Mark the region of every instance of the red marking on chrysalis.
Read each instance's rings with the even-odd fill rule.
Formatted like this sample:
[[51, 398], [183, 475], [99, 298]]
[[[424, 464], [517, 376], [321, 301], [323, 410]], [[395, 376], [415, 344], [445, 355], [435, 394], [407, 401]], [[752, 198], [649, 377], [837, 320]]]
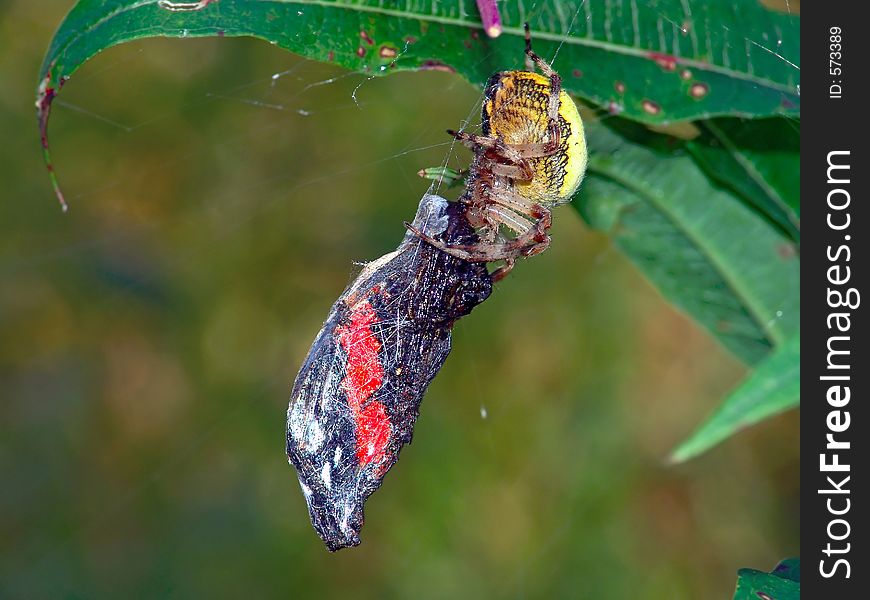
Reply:
[[383, 382], [384, 370], [378, 359], [378, 355], [381, 345], [371, 329], [371, 325], [377, 322], [377, 315], [368, 301], [364, 300], [356, 304], [351, 311], [351, 322], [346, 326], [338, 326], [335, 331], [336, 338], [347, 354], [346, 375], [342, 383], [354, 420], [356, 435], [356, 453], [360, 468], [372, 463], [377, 464], [384, 460], [391, 430], [391, 426], [383, 404], [375, 400], [370, 400], [373, 393], [379, 389]]

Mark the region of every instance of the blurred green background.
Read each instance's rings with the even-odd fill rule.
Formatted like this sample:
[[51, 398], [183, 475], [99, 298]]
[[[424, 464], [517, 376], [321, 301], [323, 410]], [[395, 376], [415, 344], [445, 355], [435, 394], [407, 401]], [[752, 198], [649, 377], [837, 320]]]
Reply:
[[[284, 454], [285, 411], [292, 380], [333, 301], [351, 278], [352, 261], [371, 260], [394, 248], [426, 187], [415, 171], [441, 163], [449, 150], [445, 128], [478, 121], [479, 90], [449, 73], [430, 71], [374, 79], [297, 58], [254, 39], [152, 40], [110, 49], [87, 64], [68, 83], [55, 106], [51, 129], [56, 168], [72, 209], [61, 213], [42, 165], [33, 104], [37, 71], [50, 38], [72, 1], [0, 2], [0, 424], [0, 597], [195, 597], [440, 598], [449, 597], [730, 598], [738, 566], [770, 568], [781, 558], [798, 554], [798, 414], [788, 414], [746, 432], [684, 466], [669, 467], [664, 458], [712, 409], [745, 372], [742, 366], [655, 292], [601, 234], [590, 233], [570, 206], [556, 211], [551, 250], [519, 265], [487, 302], [456, 326], [453, 353], [427, 393], [413, 443], [367, 505], [362, 547], [329, 555], [310, 526], [302, 493]], [[461, 167], [469, 158], [463, 150], [450, 163]]]

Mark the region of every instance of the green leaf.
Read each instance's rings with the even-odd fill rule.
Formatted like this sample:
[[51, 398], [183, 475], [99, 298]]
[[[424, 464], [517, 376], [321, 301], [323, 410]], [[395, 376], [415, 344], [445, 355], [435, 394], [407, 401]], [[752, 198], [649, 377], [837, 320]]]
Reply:
[[782, 560], [774, 569], [771, 573], [779, 577], [800, 583], [800, 559], [795, 557]]
[[793, 558], [782, 561], [771, 573], [746, 568], [738, 570], [738, 581], [733, 600], [799, 600], [800, 594], [799, 559]]
[[529, 7], [522, 3], [500, 3], [505, 33], [495, 40], [484, 36], [474, 4], [463, 0], [425, 0], [417, 4], [392, 0], [217, 0], [197, 2], [168, 2], [164, 0], [79, 0], [61, 24], [40, 69], [37, 108], [46, 160], [49, 165], [47, 126], [51, 102], [69, 77], [89, 58], [114, 45], [147, 37], [254, 36], [310, 58], [377, 75], [404, 69], [444, 69], [456, 71], [475, 84], [482, 85], [493, 71], [523, 67], [523, 21], [530, 22], [538, 54], [554, 58], [554, 65], [563, 75], [565, 89], [589, 101], [635, 120], [659, 123], [721, 115], [764, 116], [778, 114], [799, 115], [799, 17], [769, 11], [756, 0], [709, 1], [665, 0], [613, 3], [609, 0], [540, 0]]
[[[494, 40], [483, 37], [478, 14], [472, 3], [447, 0], [412, 3], [383, 0], [296, 0], [218, 0], [203, 3], [201, 10], [167, 10], [171, 5], [198, 4], [152, 0], [79, 0], [54, 37], [41, 73], [53, 87], [94, 54], [116, 44], [147, 37], [256, 36], [313, 59], [332, 61], [355, 70], [372, 69], [395, 62], [398, 69], [425, 67], [431, 60], [449, 65], [480, 86], [493, 71], [523, 66], [522, 22], [529, 20], [539, 54], [548, 58], [559, 52], [555, 66], [563, 73], [567, 89], [597, 104], [619, 103], [624, 115], [653, 123], [716, 114], [766, 115], [799, 113], [799, 18], [767, 10], [756, 0], [733, 0], [729, 3], [692, 0], [637, 1], [614, 7], [609, 0], [541, 0], [528, 9], [521, 3], [500, 3], [505, 34]], [[644, 99], [657, 103], [662, 110], [654, 114], [643, 106]], [[616, 80], [626, 85], [622, 93], [615, 89]], [[696, 83], [708, 87], [704, 95], [695, 87]]]
[[796, 242], [800, 242], [800, 139], [799, 122], [784, 118], [748, 121], [739, 119], [717, 119], [698, 122], [703, 134], [686, 145], [709, 176], [739, 195], [743, 200], [766, 216]]
[[674, 451], [671, 458], [672, 462], [682, 462], [701, 453], [740, 430], [764, 419], [799, 405], [800, 399], [800, 337], [797, 335], [775, 350], [731, 393], [717, 410], [694, 434]]
[[643, 144], [618, 136], [602, 126], [588, 125], [590, 149], [589, 173], [574, 203], [591, 227], [609, 232], [615, 242], [669, 300], [686, 311], [743, 361], [755, 365], [774, 347], [800, 332], [799, 258], [792, 243], [764, 217], [741, 202], [733, 193], [710, 182], [683, 147], [669, 138], [648, 136]]

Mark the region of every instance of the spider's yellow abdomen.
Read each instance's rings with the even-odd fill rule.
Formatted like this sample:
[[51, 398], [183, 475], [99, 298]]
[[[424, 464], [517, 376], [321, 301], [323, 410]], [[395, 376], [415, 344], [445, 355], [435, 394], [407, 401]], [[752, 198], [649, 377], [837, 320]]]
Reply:
[[[548, 142], [548, 105], [551, 87], [549, 78], [537, 73], [526, 71], [506, 71], [494, 74], [487, 83], [485, 94], [486, 98], [482, 110], [483, 134], [496, 137], [510, 145], [541, 144]], [[516, 181], [515, 191], [525, 197], [546, 206], [552, 206], [569, 201], [579, 187], [586, 170], [587, 154], [583, 125], [576, 104], [564, 90], [559, 94], [559, 115], [560, 141], [558, 149], [553, 155], [529, 159], [535, 176], [529, 181]]]

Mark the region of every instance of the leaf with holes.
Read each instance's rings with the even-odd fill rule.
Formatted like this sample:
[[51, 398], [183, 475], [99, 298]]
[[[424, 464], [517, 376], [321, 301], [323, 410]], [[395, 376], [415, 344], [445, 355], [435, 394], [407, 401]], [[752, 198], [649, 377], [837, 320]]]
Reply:
[[672, 454], [672, 462], [682, 462], [701, 453], [740, 430], [798, 405], [800, 401], [800, 335], [790, 339], [776, 349], [758, 365], [756, 369], [731, 393], [708, 421], [702, 426]]
[[669, 300], [684, 310], [710, 331], [722, 344], [749, 365], [759, 362], [770, 350], [800, 332], [799, 258], [792, 243], [765, 218], [738, 200], [729, 190], [717, 187], [705, 176], [682, 146], [656, 149], [619, 136], [603, 126], [591, 124], [587, 132], [590, 145], [589, 174], [582, 190], [573, 203], [592, 227], [609, 232], [615, 242]]
[[388, 0], [206, 0], [183, 2], [164, 0], [79, 0], [60, 26], [49, 47], [39, 74], [37, 107], [44, 151], [49, 165], [47, 126], [51, 102], [73, 73], [89, 58], [112, 46], [132, 40], [151, 37], [254, 36], [315, 60], [334, 62], [346, 68], [380, 74], [403, 69], [438, 69], [455, 71], [480, 86], [493, 71], [522, 67], [522, 22], [530, 22], [539, 54], [554, 58], [567, 90], [608, 110], [639, 121], [659, 123], [721, 115], [763, 116], [799, 114], [799, 17], [768, 10], [756, 0], [709, 1], [691, 0], [574, 0], [542, 0], [528, 7], [523, 3], [500, 3], [505, 33], [495, 40], [485, 37], [473, 3], [457, 0], [411, 3]]

